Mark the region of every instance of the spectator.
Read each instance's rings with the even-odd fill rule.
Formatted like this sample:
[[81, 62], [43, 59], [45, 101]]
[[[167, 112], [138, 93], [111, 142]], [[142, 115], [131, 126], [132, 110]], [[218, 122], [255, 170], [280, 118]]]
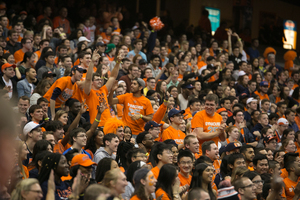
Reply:
[[35, 88], [34, 82], [35, 83], [37, 81], [36, 77], [36, 73], [35, 69], [31, 68], [27, 68], [25, 71], [26, 76], [25, 79], [22, 80], [17, 83], [18, 97], [24, 96], [31, 97]]

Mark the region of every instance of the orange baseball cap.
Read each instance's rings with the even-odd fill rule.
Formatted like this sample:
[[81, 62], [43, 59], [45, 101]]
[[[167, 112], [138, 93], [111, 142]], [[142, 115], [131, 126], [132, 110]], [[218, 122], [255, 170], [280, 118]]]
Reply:
[[2, 65], [1, 70], [3, 73], [4, 69], [11, 67], [16, 68], [16, 65], [12, 64], [6, 63]]
[[228, 112], [225, 108], [221, 108], [216, 111], [219, 115], [221, 112]]
[[96, 163], [91, 160], [87, 154], [79, 154], [75, 156], [74, 156], [71, 162], [71, 167], [78, 165], [85, 167], [88, 167], [93, 165], [97, 165]]

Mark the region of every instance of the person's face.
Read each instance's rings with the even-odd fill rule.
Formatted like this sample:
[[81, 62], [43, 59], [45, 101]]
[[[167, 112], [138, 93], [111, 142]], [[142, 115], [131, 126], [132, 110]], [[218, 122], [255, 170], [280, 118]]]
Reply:
[[9, 68], [4, 69], [4, 75], [9, 78], [11, 78], [15, 76], [15, 71], [13, 67], [9, 67]]
[[42, 131], [40, 127], [37, 128], [31, 131], [31, 133], [29, 133], [31, 138], [35, 141], [38, 141], [42, 139]]
[[280, 73], [282, 74], [278, 77], [280, 81], [281, 80], [283, 82], [285, 82], [287, 78], [286, 74], [284, 73]]
[[81, 63], [86, 67], [88, 67], [90, 62], [91, 62], [91, 56], [92, 55], [88, 54], [84, 56], [82, 60], [81, 58]]
[[230, 91], [230, 96], [234, 96], [235, 98], [236, 94], [236, 91], [233, 87]]
[[171, 149], [171, 150], [173, 154], [173, 163], [176, 164], [177, 164], [177, 163], [178, 159], [177, 161], [178, 157], [177, 159], [178, 155], [178, 148], [173, 146]]
[[195, 103], [190, 106], [190, 107], [193, 112], [196, 111], [200, 111], [200, 106], [201, 106], [200, 102], [195, 102]]
[[20, 113], [25, 114], [30, 105], [28, 100], [24, 100], [20, 99], [19, 98], [18, 107]]
[[132, 69], [133, 70], [129, 71], [133, 77], [133, 78], [137, 78], [139, 74], [139, 70], [138, 67], [132, 67]]
[[102, 131], [98, 131], [98, 133], [96, 137], [95, 138], [95, 143], [99, 145], [99, 146], [103, 146], [103, 141], [104, 133]]
[[228, 119], [228, 115], [227, 111], [225, 112], [221, 112], [220, 114], [222, 117], [222, 123], [226, 123], [227, 119]]
[[253, 182], [249, 179], [243, 181], [243, 185], [244, 187], [240, 190], [243, 190], [243, 193], [242, 194], [245, 199], [255, 199], [256, 197], [256, 186], [257, 185], [253, 184]]
[[192, 158], [188, 157], [183, 157], [179, 160], [178, 165], [179, 167], [181, 172], [186, 173], [184, 174], [189, 174], [191, 171], [193, 167], [193, 162]]
[[27, 74], [26, 75], [28, 76], [29, 80], [34, 80], [36, 77], [36, 70], [32, 68], [31, 68]]
[[11, 39], [14, 43], [18, 42], [19, 33], [18, 35], [18, 33], [14, 33], [11, 35]]
[[218, 86], [217, 89], [217, 91], [216, 92], [219, 97], [222, 97], [223, 93], [223, 87], [222, 86]]
[[214, 160], [218, 159], [219, 155], [219, 151], [217, 145], [214, 143], [215, 144], [211, 144], [210, 147], [211, 148], [210, 151], [208, 151], [206, 152], [207, 156], [213, 160]]
[[295, 132], [294, 131], [290, 131], [287, 135], [287, 139], [292, 140], [294, 141], [295, 139]]
[[154, 143], [154, 139], [152, 135], [150, 134], [146, 134], [143, 141], [144, 146], [148, 149], [152, 149], [150, 148], [152, 147]]
[[152, 137], [156, 139], [157, 138], [159, 137], [160, 129], [160, 127], [154, 127], [148, 130], [150, 131], [148, 131], [152, 136]]
[[167, 90], [167, 85], [165, 81], [163, 81], [161, 85], [161, 89], [160, 87], [161, 91], [166, 92]]
[[114, 160], [111, 161], [111, 166], [110, 170], [117, 168], [118, 168], [118, 163]]
[[120, 40], [119, 36], [115, 36], [113, 39], [112, 43], [116, 45], [118, 45]]
[[198, 153], [199, 151], [199, 145], [200, 147], [199, 142], [197, 138], [191, 138], [189, 144], [186, 145], [186, 146], [190, 151], [194, 153]]
[[187, 63], [182, 61], [181, 60], [179, 67], [179, 69], [183, 72], [185, 72], [187, 68]]
[[293, 112], [289, 113], [291, 114], [286, 115], [286, 119], [290, 122], [293, 122], [291, 123], [295, 122], [295, 113]]
[[264, 102], [266, 103], [262, 104], [262, 109], [267, 112], [268, 110], [269, 112], [270, 106], [270, 102]]
[[230, 132], [228, 133], [230, 137], [231, 136], [233, 139], [237, 140], [239, 138], [240, 134], [238, 129], [236, 128], [235, 128]]
[[141, 51], [142, 47], [142, 42], [138, 42], [135, 46], [135, 48], [139, 51]]
[[202, 178], [203, 182], [207, 183], [211, 183], [212, 181], [213, 176], [214, 172], [214, 168], [212, 166], [208, 166], [203, 172], [202, 174]]
[[264, 114], [260, 117], [262, 118], [259, 120], [259, 124], [260, 123], [265, 126], [267, 126], [269, 122], [268, 117], [268, 115]]
[[29, 52], [32, 48], [32, 41], [29, 39], [27, 39], [24, 45], [23, 45], [25, 49], [27, 49]]
[[49, 141], [54, 147], [55, 144], [55, 140], [54, 135], [50, 134], [47, 134], [45, 140]]
[[284, 130], [288, 129], [288, 125], [280, 125], [279, 124], [278, 129], [282, 134]]
[[79, 102], [73, 102], [75, 103], [71, 106], [70, 110], [73, 114], [77, 115], [79, 112], [81, 108], [81, 103]]
[[252, 162], [255, 155], [253, 148], [249, 148], [245, 151], [246, 152], [242, 154], [245, 156], [246, 161], [251, 162]]
[[93, 81], [92, 84], [95, 88], [100, 89], [102, 87], [103, 83], [103, 81], [100, 76], [95, 76]]
[[23, 199], [37, 200], [41, 200], [43, 197], [43, 192], [39, 184], [38, 183], [34, 183], [36, 184], [31, 185], [30, 190], [23, 192], [21, 192], [22, 198]]
[[1, 21], [1, 25], [5, 27], [7, 27], [8, 22], [8, 18], [7, 17], [3, 17]]
[[267, 159], [262, 159], [264, 160], [258, 160], [257, 165], [258, 166], [254, 166], [255, 171], [260, 174], [267, 173], [269, 168], [268, 161]]
[[145, 188], [148, 194], [150, 194], [154, 192], [155, 192], [155, 188], [157, 181], [152, 172], [153, 171], [149, 171], [147, 174], [145, 184]]
[[58, 140], [62, 139], [64, 134], [64, 131], [62, 127], [61, 129], [57, 129], [53, 134], [57, 142], [58, 142]]
[[285, 148], [286, 151], [289, 152], [294, 153], [296, 149], [296, 146], [293, 140], [289, 140], [288, 144]]
[[[274, 139], [272, 140], [268, 143], [266, 143], [266, 147], [274, 151], [276, 150], [276, 144], [277, 146], [276, 139]], [[272, 156], [273, 158], [273, 155]]]
[[249, 108], [253, 109], [251, 110], [256, 110], [257, 108], [257, 101], [253, 101], [248, 104], [249, 106]]
[[239, 158], [234, 161], [233, 169], [236, 169], [238, 167], [246, 167], [245, 159], [241, 158]]
[[233, 52], [234, 56], [238, 57], [239, 53], [240, 53], [239, 48], [234, 48]]
[[270, 81], [272, 80], [272, 73], [271, 72], [267, 72], [265, 76], [265, 80], [269, 82]]
[[161, 153], [163, 154], [158, 154], [158, 157], [161, 162], [165, 164], [172, 164], [173, 162], [173, 154], [171, 150], [167, 149], [166, 149]]
[[147, 158], [146, 154], [139, 152], [138, 152], [135, 157], [132, 157], [132, 162], [139, 161], [147, 162]]
[[[147, 87], [148, 85], [150, 89], [154, 89], [156, 84], [155, 79], [150, 79], [148, 83], [147, 81]], [[147, 71], [149, 71], [148, 69]], [[152, 72], [151, 73], [152, 75]]]
[[170, 119], [172, 118], [171, 122], [177, 125], [180, 125], [182, 122], [183, 118], [183, 114], [179, 113], [177, 114], [172, 116]]
[[261, 91], [265, 94], [268, 92], [268, 86], [260, 86]]
[[215, 102], [216, 101], [206, 101], [205, 104], [205, 108], [206, 112], [209, 116], [213, 116], [216, 110], [217, 106]]
[[237, 124], [238, 123], [242, 123], [244, 120], [244, 116], [243, 112], [238, 112], [234, 118]]
[[255, 193], [257, 194], [261, 194], [262, 193], [263, 185], [263, 181], [260, 176], [259, 174], [257, 177], [256, 175], [256, 177], [252, 179], [252, 182], [255, 184], [256, 188]]
[[68, 52], [67, 48], [65, 49], [66, 48], [61, 48], [59, 52], [59, 55], [63, 56], [67, 55], [67, 50]]
[[90, 180], [90, 178], [93, 168], [92, 170], [92, 166], [87, 167], [79, 166], [79, 168], [81, 172], [81, 174], [82, 176], [87, 178], [87, 180]]
[[[267, 155], [266, 155], [268, 159], [269, 160], [273, 160], [273, 152], [274, 151], [270, 150], [268, 152], [267, 150]], [[276, 141], [275, 142], [276, 144]]]
[[51, 16], [52, 11], [51, 7], [47, 7], [44, 11], [45, 13], [48, 17]]
[[73, 138], [74, 142], [75, 143], [79, 146], [83, 147], [86, 146], [87, 138], [87, 136], [85, 132], [79, 132], [77, 136]]
[[124, 94], [124, 90], [123, 87], [119, 87], [121, 88], [117, 88], [116, 92], [116, 96], [118, 96]]
[[105, 141], [107, 142], [106, 147], [107, 145], [112, 152], [117, 152], [118, 144], [119, 146], [119, 141], [118, 137], [113, 138], [111, 141]]
[[62, 154], [59, 162], [55, 171], [54, 171], [56, 175], [60, 176], [58, 177], [64, 176], [68, 176], [70, 170], [69, 169], [69, 165], [65, 156], [63, 155]]
[[43, 119], [43, 109], [41, 108], [42, 109], [37, 109], [32, 113], [30, 114], [33, 120], [34, 119], [33, 121], [39, 122], [40, 121]]
[[27, 155], [29, 152], [25, 143], [22, 145], [22, 148], [19, 156], [22, 161], [27, 159]]
[[66, 68], [71, 68], [72, 64], [72, 61], [70, 57], [69, 57], [65, 58], [65, 59], [63, 63], [63, 66]]
[[284, 159], [285, 152], [280, 152], [276, 155], [275, 156], [274, 160], [275, 160], [281, 164], [283, 163], [283, 159]]
[[61, 121], [65, 126], [67, 124], [68, 120], [68, 115], [69, 114], [65, 113], [61, 115], [58, 120]]
[[80, 81], [82, 79], [83, 73], [84, 72], [80, 72], [76, 70], [75, 71], [74, 75], [75, 81]]
[[61, 16], [64, 18], [66, 18], [68, 14], [68, 12], [66, 8], [65, 8], [61, 10]]
[[119, 138], [120, 141], [124, 140], [124, 130], [123, 126], [122, 126], [118, 127], [118, 129], [116, 130], [116, 134]]
[[[284, 87], [283, 91], [285, 95], [289, 96], [290, 89], [288, 88], [290, 87]], [[293, 84], [292, 85], [293, 87]]]
[[46, 58], [45, 57], [46, 62], [50, 64], [51, 65], [53, 65], [55, 60], [55, 57], [51, 55], [49, 56]]
[[199, 82], [195, 82], [195, 90], [199, 92], [201, 89], [201, 83]]
[[172, 90], [170, 92], [171, 95], [175, 98], [179, 97], [178, 96], [178, 89], [176, 88], [172, 88]]
[[131, 92], [134, 93], [135, 93], [141, 90], [140, 86], [137, 81], [132, 81], [131, 86]]
[[119, 175], [114, 186], [114, 188], [116, 191], [118, 195], [123, 194], [125, 192], [125, 188], [128, 184], [126, 177], [123, 172], [119, 172]]

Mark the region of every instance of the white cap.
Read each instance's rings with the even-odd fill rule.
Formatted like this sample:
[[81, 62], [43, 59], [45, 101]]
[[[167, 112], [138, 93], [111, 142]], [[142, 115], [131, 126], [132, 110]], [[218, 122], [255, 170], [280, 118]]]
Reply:
[[118, 80], [118, 85], [122, 84], [120, 83], [125, 83], [125, 81], [121, 80], [119, 82]]
[[243, 71], [239, 71], [238, 76], [243, 76], [247, 74]]
[[279, 118], [277, 122], [278, 125], [288, 125], [289, 124], [287, 120], [288, 119], [283, 118]]
[[85, 37], [86, 36], [82, 36], [80, 37], [79, 37], [78, 41], [81, 42], [83, 41], [92, 42]]
[[258, 100], [252, 97], [251, 97], [247, 99], [246, 104], [248, 104], [254, 101], [256, 101]]
[[25, 136], [30, 132], [35, 129], [41, 126], [43, 124], [39, 124], [35, 122], [31, 121], [29, 122], [25, 125], [23, 129], [23, 133]]

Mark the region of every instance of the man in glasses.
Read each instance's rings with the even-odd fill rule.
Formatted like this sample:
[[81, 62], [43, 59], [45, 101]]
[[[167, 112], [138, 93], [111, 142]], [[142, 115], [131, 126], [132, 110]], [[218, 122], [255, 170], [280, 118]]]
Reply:
[[[226, 124], [221, 122], [223, 121], [222, 116], [215, 112], [218, 104], [218, 96], [215, 94], [208, 94], [206, 97], [205, 104], [205, 108], [204, 110], [197, 113], [194, 117], [191, 122], [192, 128], [195, 133], [196, 134], [199, 141], [200, 145], [206, 141], [210, 140], [214, 141], [217, 146], [219, 141], [219, 140], [224, 141], [225, 139], [225, 131]], [[199, 149], [199, 153], [203, 153], [201, 149]]]
[[255, 194], [256, 187], [249, 178], [245, 177], [241, 177], [241, 178], [235, 181], [233, 185], [234, 185], [235, 190], [239, 193], [241, 200], [251, 200], [256, 199], [256, 192]]

